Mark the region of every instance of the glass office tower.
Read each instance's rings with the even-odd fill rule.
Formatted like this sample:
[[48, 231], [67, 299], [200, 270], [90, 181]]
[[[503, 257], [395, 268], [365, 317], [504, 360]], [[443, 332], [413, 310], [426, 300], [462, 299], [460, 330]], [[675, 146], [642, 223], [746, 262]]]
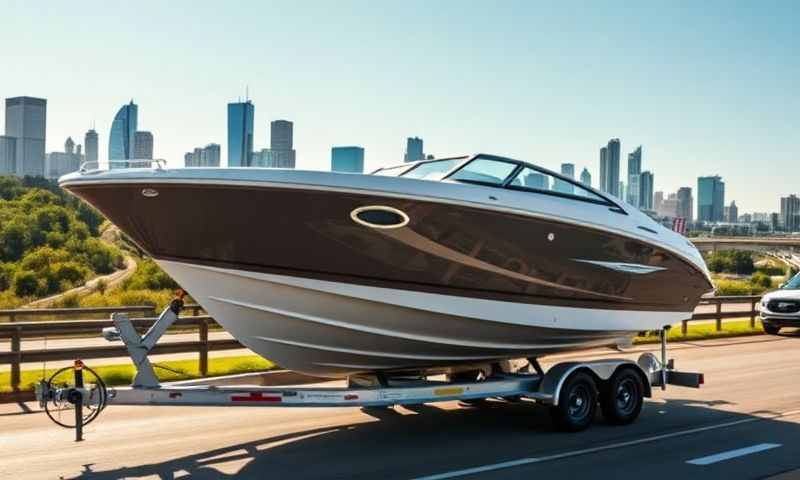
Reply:
[[249, 101], [228, 104], [228, 167], [248, 167], [252, 165], [253, 149], [254, 113], [254, 105]]
[[333, 147], [331, 151], [331, 170], [335, 172], [363, 173], [364, 169], [364, 148], [356, 146], [343, 146], [341, 147]]

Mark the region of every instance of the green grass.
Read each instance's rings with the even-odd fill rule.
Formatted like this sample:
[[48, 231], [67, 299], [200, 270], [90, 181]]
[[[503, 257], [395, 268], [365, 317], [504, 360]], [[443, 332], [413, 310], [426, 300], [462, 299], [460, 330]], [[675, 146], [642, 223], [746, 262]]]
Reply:
[[[750, 327], [750, 318], [741, 320], [727, 320], [722, 322], [722, 331], [717, 331], [715, 322], [705, 323], [701, 324], [690, 322], [688, 327], [687, 334], [682, 335], [680, 325], [676, 325], [669, 331], [668, 338], [668, 342], [677, 341], [688, 341], [754, 335], [758, 335], [764, 333], [759, 320], [757, 318], [754, 329]], [[639, 336], [634, 339], [634, 344], [647, 344], [660, 342], [657, 332], [652, 332], [645, 336]]]
[[[209, 376], [220, 376], [269, 370], [275, 368], [275, 364], [256, 355], [239, 356], [215, 358], [209, 359]], [[200, 378], [197, 360], [179, 360], [154, 363], [155, 371], [160, 381], [174, 381]], [[92, 367], [108, 386], [130, 385], [134, 375], [134, 368], [132, 364], [123, 365], [104, 365]], [[21, 372], [21, 390], [29, 390], [43, 378], [49, 378], [59, 369], [49, 368], [43, 373], [41, 369], [25, 370]], [[10, 381], [10, 372], [0, 372], [0, 392], [6, 392], [11, 390]], [[86, 364], [91, 367], [91, 361]]]

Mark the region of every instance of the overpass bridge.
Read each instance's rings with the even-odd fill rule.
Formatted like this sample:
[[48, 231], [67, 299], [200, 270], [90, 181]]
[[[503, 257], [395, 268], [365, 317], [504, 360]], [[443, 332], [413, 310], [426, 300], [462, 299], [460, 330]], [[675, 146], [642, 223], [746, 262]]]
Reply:
[[769, 254], [779, 257], [788, 263], [800, 268], [800, 237], [698, 237], [689, 239], [701, 252], [714, 252], [720, 250], [729, 250], [754, 251]]

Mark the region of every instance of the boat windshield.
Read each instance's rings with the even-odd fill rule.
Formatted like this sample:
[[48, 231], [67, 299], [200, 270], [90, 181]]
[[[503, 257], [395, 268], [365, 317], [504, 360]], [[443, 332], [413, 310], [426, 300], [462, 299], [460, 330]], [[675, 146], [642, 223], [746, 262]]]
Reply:
[[412, 166], [409, 165], [401, 165], [399, 166], [382, 168], [372, 173], [373, 175], [384, 176], [400, 176]]
[[514, 171], [518, 168], [519, 164], [515, 163], [484, 158], [476, 158], [447, 178], [447, 180], [492, 185], [502, 185]]
[[455, 158], [453, 159], [447, 159], [431, 161], [418, 164], [412, 170], [408, 171], [402, 175], [405, 178], [409, 178], [429, 180], [440, 180], [444, 178], [449, 171], [456, 167], [459, 163], [463, 161], [463, 158]]
[[791, 279], [782, 286], [781, 289], [792, 290], [800, 290], [800, 273], [798, 273]]
[[556, 195], [570, 197], [575, 197], [592, 202], [605, 204], [609, 204], [608, 200], [586, 188], [580, 185], [533, 168], [524, 166], [508, 185], [509, 188], [544, 193], [550, 193]]

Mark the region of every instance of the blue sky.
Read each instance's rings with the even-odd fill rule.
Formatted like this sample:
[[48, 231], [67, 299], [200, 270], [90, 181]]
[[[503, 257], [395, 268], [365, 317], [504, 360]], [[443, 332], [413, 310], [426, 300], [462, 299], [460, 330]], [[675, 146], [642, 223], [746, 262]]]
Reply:
[[468, 1], [338, 2], [187, 2], [29, 2], [0, 0], [2, 60], [0, 97], [28, 95], [48, 98], [48, 151], [61, 150], [65, 137], [81, 138], [94, 121], [101, 136], [101, 157], [106, 155], [109, 128], [115, 111], [132, 97], [139, 106], [139, 127], [155, 133], [155, 155], [181, 166], [184, 152], [213, 141], [225, 145], [226, 103], [243, 96], [247, 85], [256, 108], [256, 149], [268, 146], [268, 121], [279, 118], [294, 120], [298, 168], [328, 169], [331, 145], [365, 146], [368, 170], [401, 161], [406, 136], [423, 136], [427, 152], [439, 156], [481, 151], [516, 157], [556, 169], [562, 161], [588, 167], [597, 182], [599, 148], [614, 136], [622, 140], [624, 175], [627, 152], [644, 145], [643, 168], [655, 171], [655, 189], [671, 192], [686, 184], [696, 190], [697, 175], [721, 174], [726, 182], [726, 201], [736, 200], [741, 212], [779, 210], [779, 196], [800, 192], [800, 52], [800, 9], [796, 2], [677, 1], [673, 2], [472, 2]]

